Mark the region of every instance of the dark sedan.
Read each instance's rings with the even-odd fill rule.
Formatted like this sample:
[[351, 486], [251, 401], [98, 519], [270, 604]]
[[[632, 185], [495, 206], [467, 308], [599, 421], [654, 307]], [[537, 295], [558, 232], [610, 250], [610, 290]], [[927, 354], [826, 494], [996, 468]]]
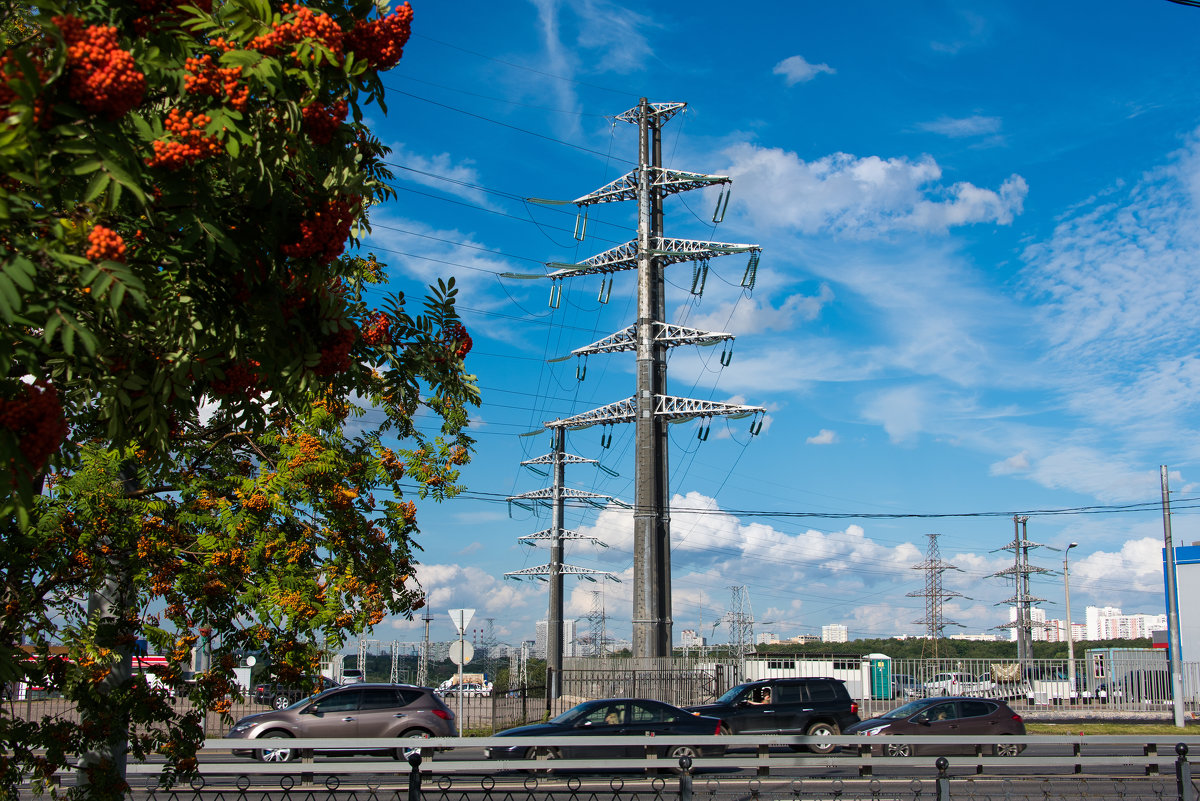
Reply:
[[[963, 737], [961, 744], [935, 744], [916, 746], [910, 743], [888, 743], [882, 740], [872, 746], [872, 752], [890, 756], [912, 756], [916, 754], [975, 753], [974, 737], [1023, 737], [1026, 732], [1022, 717], [1001, 701], [970, 697], [933, 697], [913, 701], [875, 718], [861, 721], [846, 729], [844, 733], [869, 736], [906, 735], [934, 735]], [[1017, 741], [989, 746], [996, 756], [1017, 756], [1024, 748], [1024, 744]]]
[[671, 735], [696, 736], [696, 744], [663, 746], [652, 751], [659, 757], [675, 760], [683, 756], [696, 757], [722, 756], [725, 746], [711, 739], [719, 734], [720, 721], [714, 718], [696, 715], [665, 703], [648, 699], [606, 699], [583, 702], [545, 723], [518, 727], [497, 733], [496, 737], [555, 737], [561, 742], [552, 746], [530, 746], [517, 742], [510, 746], [488, 748], [485, 755], [490, 759], [531, 759], [641, 757], [647, 756], [647, 745], [653, 745], [653, 740], [618, 746], [598, 745], [570, 745], [570, 738], [577, 736], [618, 735], [634, 735], [646, 738]]

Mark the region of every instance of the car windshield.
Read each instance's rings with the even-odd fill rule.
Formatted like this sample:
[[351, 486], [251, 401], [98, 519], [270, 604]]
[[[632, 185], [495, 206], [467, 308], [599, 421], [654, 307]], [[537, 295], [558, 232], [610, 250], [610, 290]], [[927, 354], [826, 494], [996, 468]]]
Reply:
[[551, 719], [550, 723], [564, 724], [571, 723], [586, 716], [588, 712], [596, 706], [595, 702], [578, 705], [570, 709]]
[[881, 715], [878, 717], [885, 720], [892, 720], [910, 717], [920, 711], [928, 705], [928, 701], [922, 700], [911, 702]]
[[333, 690], [340, 688], [336, 686], [317, 694], [310, 695], [299, 699], [290, 705], [285, 709], [293, 709], [304, 706], [326, 697], [331, 694]]
[[733, 703], [746, 693], [748, 689], [748, 685], [738, 685], [729, 690], [717, 699], [715, 703], [722, 704], [729, 704]]

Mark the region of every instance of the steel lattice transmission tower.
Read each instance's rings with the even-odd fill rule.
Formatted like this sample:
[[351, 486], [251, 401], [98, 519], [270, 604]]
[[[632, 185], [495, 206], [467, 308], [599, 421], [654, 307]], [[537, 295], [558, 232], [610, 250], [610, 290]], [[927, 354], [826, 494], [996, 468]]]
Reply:
[[996, 572], [993, 577], [1012, 578], [1014, 585], [1014, 596], [995, 605], [1008, 605], [1016, 608], [1015, 620], [995, 628], [1015, 629], [1018, 649], [1018, 661], [1023, 664], [1033, 656], [1032, 641], [1032, 628], [1046, 625], [1032, 620], [1032, 605], [1046, 600], [1032, 596], [1030, 588], [1030, 575], [1035, 574], [1047, 574], [1053, 571], [1029, 564], [1029, 551], [1043, 545], [1029, 541], [1027, 531], [1028, 516], [1014, 515], [1014, 539], [999, 550], [1011, 550], [1014, 554], [1014, 567]]
[[521, 463], [526, 466], [547, 464], [551, 466], [553, 473], [552, 486], [510, 497], [510, 501], [524, 501], [551, 506], [552, 528], [520, 537], [519, 541], [528, 544], [548, 542], [550, 546], [550, 562], [544, 565], [506, 573], [505, 578], [533, 577], [549, 581], [549, 606], [547, 620], [546, 654], [547, 666], [547, 693], [551, 699], [558, 698], [563, 660], [564, 575], [576, 575], [592, 582], [601, 576], [618, 582], [617, 577], [610, 573], [567, 564], [563, 560], [564, 542], [568, 540], [588, 540], [605, 545], [596, 538], [565, 529], [565, 506], [568, 499], [593, 503], [603, 500], [610, 503], [613, 499], [608, 496], [565, 487], [565, 465], [593, 463], [597, 462], [565, 452], [565, 428], [553, 429], [553, 451], [549, 454]]
[[754, 650], [754, 618], [748, 589], [744, 584], [728, 587], [731, 592], [729, 607], [721, 620], [728, 627], [730, 644], [738, 661], [739, 674], [736, 680], [741, 681], [745, 678], [744, 662], [745, 656]]
[[[742, 283], [752, 282], [761, 247], [753, 244], [728, 244], [669, 238], [664, 235], [663, 199], [670, 194], [713, 186], [725, 187], [731, 182], [728, 176], [707, 175], [664, 168], [662, 164], [661, 126], [686, 107], [685, 103], [650, 103], [643, 97], [637, 107], [616, 116], [615, 120], [638, 125], [638, 168], [605, 186], [570, 202], [582, 209], [601, 203], [636, 200], [638, 223], [636, 239], [575, 264], [549, 264], [552, 282], [596, 273], [607, 278], [620, 271], [637, 270], [637, 319], [632, 325], [600, 341], [572, 352], [576, 357], [595, 353], [632, 352], [636, 354], [636, 384], [634, 396], [582, 414], [545, 423], [549, 429], [577, 429], [597, 425], [635, 423], [634, 579], [632, 621], [633, 658], [662, 658], [671, 656], [672, 630], [669, 508], [668, 423], [685, 419], [761, 415], [764, 408], [675, 397], [668, 394], [666, 353], [670, 348], [685, 344], [708, 344], [733, 339], [731, 334], [701, 331], [667, 323], [664, 267], [685, 261], [695, 263], [694, 292], [710, 258], [737, 253], [752, 254]], [[760, 420], [751, 426], [751, 434], [761, 429]]]
[[595, 589], [592, 593], [591, 608], [587, 617], [589, 624], [589, 630], [591, 649], [590, 656], [605, 657], [608, 637], [607, 632], [607, 617], [605, 609], [603, 592]]
[[922, 656], [938, 657], [938, 645], [946, 626], [961, 626], [957, 622], [945, 619], [943, 615], [943, 605], [946, 600], [952, 598], [967, 598], [960, 593], [945, 589], [943, 583], [943, 574], [949, 570], [960, 570], [957, 567], [942, 560], [937, 540], [940, 534], [927, 534], [929, 540], [925, 560], [911, 567], [925, 572], [925, 585], [923, 591], [908, 592], [905, 597], [923, 597], [925, 601], [925, 617], [912, 622], [926, 626], [927, 638], [922, 647]]

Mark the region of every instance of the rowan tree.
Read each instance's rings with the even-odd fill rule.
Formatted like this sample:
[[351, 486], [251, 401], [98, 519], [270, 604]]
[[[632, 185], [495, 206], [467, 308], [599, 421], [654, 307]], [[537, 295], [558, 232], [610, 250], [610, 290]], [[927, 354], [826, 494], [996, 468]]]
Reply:
[[[455, 312], [453, 281], [437, 285], [416, 314], [396, 294], [377, 304], [383, 265], [343, 252], [367, 226], [367, 209], [391, 197], [383, 147], [363, 122], [363, 106], [384, 103], [379, 73], [397, 64], [408, 35], [412, 9], [359, 0], [316, 0], [305, 5], [265, 0], [35, 0], [18, 21], [2, 6], [6, 49], [0, 56], [0, 481], [0, 568], [5, 573], [0, 621], [0, 680], [25, 679], [62, 691], [79, 705], [83, 725], [0, 714], [0, 784], [11, 789], [22, 770], [44, 775], [65, 765], [67, 756], [128, 735], [130, 753], [165, 752], [169, 773], [193, 769], [199, 710], [227, 711], [235, 652], [267, 647], [283, 674], [309, 674], [318, 649], [422, 603], [412, 579], [415, 518], [400, 481], [436, 497], [456, 492], [456, 467], [468, 458], [467, 409], [479, 399], [462, 361], [471, 343]], [[188, 653], [207, 636], [215, 645], [213, 667], [188, 689], [198, 706], [183, 716], [158, 690], [115, 669], [141, 635], [149, 638], [171, 659], [162, 679], [179, 689]], [[89, 763], [85, 794], [110, 798], [125, 791], [116, 765]], [[116, 613], [100, 620], [81, 599], [106, 592]], [[421, 409], [436, 415], [435, 433], [415, 421]], [[49, 657], [52, 643], [68, 645], [70, 661]], [[370, 426], [355, 418], [370, 408]]]

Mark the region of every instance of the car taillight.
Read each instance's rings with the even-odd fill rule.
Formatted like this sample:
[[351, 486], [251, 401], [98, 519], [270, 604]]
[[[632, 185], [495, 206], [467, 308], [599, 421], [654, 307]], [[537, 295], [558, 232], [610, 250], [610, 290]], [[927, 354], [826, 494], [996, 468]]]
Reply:
[[436, 708], [432, 710], [434, 715], [444, 720], [450, 720], [452, 717], [451, 713], [445, 710]]
[[851, 714], [858, 715], [858, 704], [852, 701], [850, 709]]
[[719, 721], [714, 731], [714, 735], [721, 735], [721, 725]]
[[1022, 718], [1019, 714], [1014, 712], [1012, 716], [1012, 720], [1016, 722], [1022, 722]]

